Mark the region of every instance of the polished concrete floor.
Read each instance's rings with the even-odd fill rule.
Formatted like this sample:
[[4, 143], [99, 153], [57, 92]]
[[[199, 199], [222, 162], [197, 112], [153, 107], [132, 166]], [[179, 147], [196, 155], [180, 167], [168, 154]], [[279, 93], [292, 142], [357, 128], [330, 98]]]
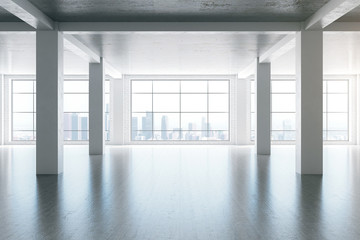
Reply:
[[65, 165], [64, 174], [57, 176], [35, 176], [35, 148], [31, 146], [1, 146], [0, 154], [0, 239], [153, 239], [157, 240], [168, 239], [220, 239], [360, 239], [360, 148], [355, 146], [328, 146], [324, 148], [324, 176], [302, 176], [295, 174], [295, 148], [291, 146], [274, 146], [272, 157], [257, 157], [254, 153], [253, 147], [215, 146], [161, 146], [108, 147], [104, 156], [89, 157], [87, 146], [65, 146]]

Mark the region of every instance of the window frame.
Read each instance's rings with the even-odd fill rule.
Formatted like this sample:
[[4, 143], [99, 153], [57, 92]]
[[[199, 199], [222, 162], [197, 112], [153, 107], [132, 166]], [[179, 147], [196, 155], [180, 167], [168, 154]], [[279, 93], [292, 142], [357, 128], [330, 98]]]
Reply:
[[[4, 110], [5, 117], [4, 126], [4, 145], [32, 145], [36, 144], [36, 140], [31, 140], [27, 141], [21, 140], [12, 140], [13, 129], [12, 126], [13, 117], [12, 104], [12, 81], [20, 80], [35, 81], [36, 77], [35, 75], [24, 75], [8, 74], [4, 76], [4, 101], [5, 99]], [[104, 94], [109, 94], [109, 112], [105, 112], [104, 113], [104, 117], [106, 113], [110, 114], [109, 115], [109, 133], [110, 141], [105, 140], [105, 144], [112, 144], [112, 139], [111, 137], [113, 134], [111, 130], [113, 125], [113, 116], [112, 106], [113, 102], [112, 95], [112, 85], [114, 80], [111, 76], [107, 75], [105, 77], [105, 81], [109, 81], [109, 92]], [[74, 80], [77, 81], [88, 81], [89, 78], [88, 75], [64, 75], [64, 81]], [[86, 145], [90, 142], [88, 140], [84, 141], [80, 140], [64, 140], [64, 145]], [[36, 96], [36, 92], [34, 95]]]

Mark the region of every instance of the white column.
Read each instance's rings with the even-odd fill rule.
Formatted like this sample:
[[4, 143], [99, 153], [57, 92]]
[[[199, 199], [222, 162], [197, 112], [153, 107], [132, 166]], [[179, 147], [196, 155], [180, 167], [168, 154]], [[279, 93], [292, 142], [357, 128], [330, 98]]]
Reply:
[[257, 58], [256, 67], [255, 83], [256, 107], [256, 134], [255, 138], [256, 144], [256, 150], [257, 154], [262, 155], [270, 155], [271, 151], [271, 131], [270, 133], [271, 125], [271, 70], [270, 63], [259, 63]]
[[4, 143], [4, 118], [5, 120], [4, 113], [4, 78], [2, 74], [0, 74], [0, 145], [3, 145]]
[[100, 63], [90, 63], [89, 66], [89, 155], [103, 155], [105, 146], [104, 135], [104, 93], [105, 79], [103, 59], [101, 58]]
[[124, 91], [123, 84], [124, 80], [122, 79], [114, 79], [111, 91], [112, 91], [110, 95], [114, 103], [116, 103], [116, 108], [113, 103], [111, 110], [113, 115], [113, 123], [114, 121], [113, 127], [111, 130], [111, 135], [112, 139], [111, 139], [113, 144], [122, 145], [124, 144], [124, 128], [123, 130], [124, 124], [123, 118], [124, 108]]
[[37, 174], [60, 174], [63, 170], [63, 36], [61, 32], [55, 31], [37, 31], [36, 34], [36, 118], [36, 168]]
[[296, 172], [302, 174], [322, 174], [323, 164], [323, 113], [322, 109], [323, 93], [323, 35], [322, 31], [301, 31], [296, 34], [296, 73], [297, 77], [296, 81], [296, 115], [297, 125], [296, 148]]

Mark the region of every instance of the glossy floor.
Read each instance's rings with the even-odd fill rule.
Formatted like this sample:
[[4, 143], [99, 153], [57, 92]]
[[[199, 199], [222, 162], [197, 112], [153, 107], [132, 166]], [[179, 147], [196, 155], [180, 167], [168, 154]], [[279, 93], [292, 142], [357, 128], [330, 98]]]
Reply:
[[64, 174], [57, 176], [35, 176], [35, 148], [31, 146], [21, 146], [7, 147], [2, 146], [0, 152], [0, 239], [182, 239], [359, 239], [360, 233], [360, 148], [353, 146], [329, 146], [324, 148], [324, 176], [302, 176], [295, 174], [295, 148], [291, 146], [273, 146], [271, 157], [256, 157], [252, 147], [214, 146], [161, 146], [108, 147], [104, 156], [89, 157], [87, 146], [69, 146], [65, 148], [65, 165]]

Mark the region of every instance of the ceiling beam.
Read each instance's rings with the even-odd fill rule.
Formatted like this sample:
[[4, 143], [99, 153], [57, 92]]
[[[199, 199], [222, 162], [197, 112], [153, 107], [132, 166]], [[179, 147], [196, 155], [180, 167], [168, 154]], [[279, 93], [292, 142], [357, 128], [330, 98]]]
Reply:
[[255, 65], [255, 60], [253, 61], [248, 66], [244, 68], [239, 72], [238, 77], [240, 79], [245, 79], [252, 75], [254, 75], [255, 71], [256, 63]]
[[0, 32], [8, 32], [25, 31], [34, 31], [34, 28], [23, 22], [0, 22]]
[[326, 27], [355, 8], [360, 5], [360, 0], [331, 0], [321, 8], [318, 11], [305, 21], [305, 25], [304, 26], [305, 30], [320, 29], [322, 29]]
[[260, 63], [271, 62], [276, 59], [283, 55], [295, 47], [295, 36], [294, 34], [290, 34], [286, 36], [274, 45], [263, 54], [259, 56], [259, 61]]
[[114, 78], [121, 79], [122, 77], [122, 73], [119, 71], [112, 65], [105, 61], [105, 72], [108, 76], [109, 75]]
[[132, 32], [136, 31], [143, 32], [214, 32], [212, 31], [221, 32], [262, 32], [280, 32], [297, 31], [301, 30], [301, 23], [295, 22], [61, 22], [59, 25], [59, 30], [65, 32], [73, 33], [80, 32]]
[[358, 22], [335, 22], [333, 23], [324, 29], [324, 31], [332, 31], [336, 32], [340, 31], [344, 32], [355, 31], [353, 32], [360, 31], [360, 23]]
[[55, 25], [54, 21], [47, 16], [27, 0], [0, 0], [0, 6], [34, 28], [43, 30], [54, 29]]
[[100, 63], [100, 56], [93, 51], [93, 50], [89, 48], [75, 37], [75, 36], [67, 34], [64, 34], [65, 44], [65, 48], [70, 51], [79, 56], [90, 63]]

